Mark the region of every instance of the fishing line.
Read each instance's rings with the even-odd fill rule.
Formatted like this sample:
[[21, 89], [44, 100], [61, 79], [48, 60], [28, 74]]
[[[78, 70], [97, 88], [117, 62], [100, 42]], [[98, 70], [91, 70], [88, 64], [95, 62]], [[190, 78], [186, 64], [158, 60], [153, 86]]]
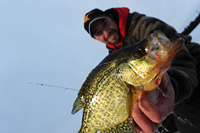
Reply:
[[[182, 118], [178, 116], [173, 112], [172, 114], [174, 115], [181, 124], [185, 125], [189, 126], [188, 125], [192, 127], [196, 128], [196, 126], [192, 124], [189, 120], [185, 119]], [[167, 98], [171, 98], [158, 87], [157, 89], [163, 94], [163, 97]], [[165, 128], [164, 130], [166, 131]], [[163, 126], [163, 128], [164, 128], [164, 127]]]
[[29, 82], [29, 84], [33, 84], [37, 85], [44, 86], [52, 87], [65, 89], [65, 91], [68, 90], [78, 91], [80, 90], [70, 88], [62, 87], [63, 86], [58, 86], [46, 84], [37, 83], [33, 83]]

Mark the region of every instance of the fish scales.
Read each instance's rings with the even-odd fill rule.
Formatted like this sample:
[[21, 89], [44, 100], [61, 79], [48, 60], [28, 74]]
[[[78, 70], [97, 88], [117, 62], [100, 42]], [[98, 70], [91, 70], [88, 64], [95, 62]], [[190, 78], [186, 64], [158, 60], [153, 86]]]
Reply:
[[165, 71], [169, 68], [172, 60], [176, 53], [180, 50], [183, 43], [183, 39], [179, 39], [171, 43], [168, 38], [160, 31], [156, 31], [143, 40], [138, 43], [128, 47], [123, 48], [107, 56], [96, 68], [92, 70], [83, 84], [74, 103], [72, 113], [73, 114], [83, 108], [82, 126], [79, 133], [96, 133], [99, 129], [101, 133], [117, 132], [126, 133], [136, 133], [135, 126], [132, 117], [133, 103], [138, 99], [137, 95], [140, 94], [137, 92], [147, 91], [151, 91], [156, 88], [157, 88]]
[[[85, 123], [89, 129], [95, 128], [94, 130], [107, 128], [105, 127], [110, 126], [112, 126], [117, 124], [121, 122], [121, 121], [125, 121], [128, 116], [128, 114], [126, 111], [126, 104], [122, 104], [127, 102], [127, 96], [129, 89], [128, 87], [123, 84], [125, 83], [115, 77], [117, 76], [116, 75], [117, 71], [115, 67], [115, 62], [110, 63], [112, 64], [107, 64], [103, 66], [98, 66], [101, 67], [105, 67], [102, 69], [97, 69], [100, 70], [105, 70], [103, 71], [95, 72], [94, 78], [89, 80], [90, 84], [96, 85], [92, 88], [92, 90], [93, 94], [89, 94], [89, 96], [94, 95], [96, 95], [92, 98], [96, 100], [94, 101], [89, 97], [88, 102], [89, 104], [87, 105], [90, 111], [86, 110], [82, 113], [86, 116], [87, 114], [89, 117], [85, 119]], [[90, 130], [86, 131], [90, 133]], [[113, 100], [110, 99], [111, 96]], [[117, 101], [122, 101], [120, 102], [115, 102]], [[86, 93], [86, 97], [87, 99], [87, 95]]]

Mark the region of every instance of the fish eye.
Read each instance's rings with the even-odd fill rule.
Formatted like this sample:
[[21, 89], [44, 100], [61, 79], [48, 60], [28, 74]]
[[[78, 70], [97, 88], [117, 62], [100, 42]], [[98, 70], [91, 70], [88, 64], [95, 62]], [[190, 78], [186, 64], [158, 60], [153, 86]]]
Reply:
[[141, 49], [138, 49], [136, 52], [137, 55], [142, 55], [142, 53], [143, 53]]
[[134, 56], [136, 58], [141, 58], [145, 53], [143, 49], [139, 48], [135, 51]]

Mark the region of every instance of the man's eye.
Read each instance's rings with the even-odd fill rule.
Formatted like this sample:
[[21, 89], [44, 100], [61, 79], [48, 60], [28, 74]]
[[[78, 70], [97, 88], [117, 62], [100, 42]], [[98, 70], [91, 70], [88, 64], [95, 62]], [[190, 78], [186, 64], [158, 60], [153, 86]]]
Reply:
[[99, 32], [97, 32], [96, 35], [97, 37], [99, 34]]
[[108, 21], [106, 19], [103, 23], [103, 27], [105, 28]]
[[95, 34], [95, 36], [99, 36], [103, 33], [101, 31], [97, 31]]

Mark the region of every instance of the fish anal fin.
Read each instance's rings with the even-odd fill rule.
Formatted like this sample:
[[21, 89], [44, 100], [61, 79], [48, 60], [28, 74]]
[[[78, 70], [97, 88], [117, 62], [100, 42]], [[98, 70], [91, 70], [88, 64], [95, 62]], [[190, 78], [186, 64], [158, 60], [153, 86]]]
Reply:
[[137, 133], [135, 128], [134, 127], [134, 123], [132, 123], [132, 122], [129, 118], [123, 122], [119, 124], [114, 127], [108, 128], [109, 129], [100, 130], [101, 133]]

